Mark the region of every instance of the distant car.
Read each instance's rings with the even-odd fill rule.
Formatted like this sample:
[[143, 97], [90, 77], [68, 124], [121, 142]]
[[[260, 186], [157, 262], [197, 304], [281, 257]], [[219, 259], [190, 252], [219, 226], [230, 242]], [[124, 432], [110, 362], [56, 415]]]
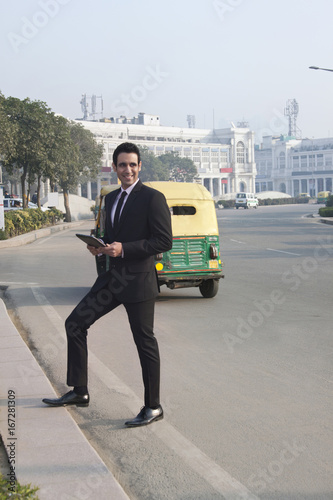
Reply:
[[247, 209], [251, 207], [257, 208], [259, 204], [259, 202], [255, 195], [252, 193], [246, 193], [242, 192], [236, 194], [235, 206], [237, 210], [240, 207], [244, 207], [242, 208]]
[[[23, 202], [21, 198], [4, 198], [3, 203], [4, 201], [4, 212], [6, 212], [14, 210], [22, 210], [23, 208]], [[38, 207], [39, 206], [29, 201], [28, 204], [28, 208], [31, 209], [37, 209]], [[48, 208], [41, 207], [42, 212], [49, 210]]]
[[300, 193], [296, 196], [299, 198], [311, 198], [311, 196], [307, 193]]

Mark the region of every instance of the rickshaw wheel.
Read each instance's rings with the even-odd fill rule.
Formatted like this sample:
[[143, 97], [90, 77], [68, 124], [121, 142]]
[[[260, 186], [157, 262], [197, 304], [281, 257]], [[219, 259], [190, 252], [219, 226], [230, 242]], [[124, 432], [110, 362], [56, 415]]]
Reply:
[[199, 287], [201, 293], [204, 298], [212, 298], [217, 294], [219, 287], [219, 280], [210, 279], [205, 281], [204, 281]]

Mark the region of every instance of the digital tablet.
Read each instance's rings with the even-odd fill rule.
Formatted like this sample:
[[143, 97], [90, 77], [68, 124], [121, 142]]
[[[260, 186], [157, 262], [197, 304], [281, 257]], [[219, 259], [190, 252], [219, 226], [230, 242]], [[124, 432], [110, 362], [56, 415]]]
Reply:
[[92, 246], [96, 248], [103, 247], [107, 246], [106, 245], [102, 240], [91, 235], [79, 234], [77, 232], [76, 236], [88, 245]]

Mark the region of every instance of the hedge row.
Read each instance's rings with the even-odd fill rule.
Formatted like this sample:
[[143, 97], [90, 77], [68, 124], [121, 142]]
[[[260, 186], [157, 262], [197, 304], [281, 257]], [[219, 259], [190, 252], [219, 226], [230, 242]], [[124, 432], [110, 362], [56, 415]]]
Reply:
[[309, 198], [292, 197], [290, 198], [276, 198], [270, 199], [272, 198], [263, 199], [259, 199], [259, 205], [275, 205], [296, 204], [302, 204], [307, 203], [309, 202]]
[[[259, 206], [270, 205], [277, 205], [292, 204], [307, 203], [309, 202], [309, 198], [300, 198], [297, 197], [293, 198], [276, 198], [258, 199], [259, 203]], [[217, 207], [222, 205], [225, 208], [234, 208], [235, 206], [235, 200], [219, 200], [217, 203]]]
[[53, 208], [44, 212], [39, 209], [34, 209], [14, 210], [5, 213], [5, 230], [0, 230], [0, 239], [5, 239], [20, 235], [32, 231], [54, 225], [59, 221], [63, 220], [64, 214], [58, 210]]
[[319, 208], [319, 215], [322, 217], [333, 217], [333, 207], [321, 207], [323, 208]]

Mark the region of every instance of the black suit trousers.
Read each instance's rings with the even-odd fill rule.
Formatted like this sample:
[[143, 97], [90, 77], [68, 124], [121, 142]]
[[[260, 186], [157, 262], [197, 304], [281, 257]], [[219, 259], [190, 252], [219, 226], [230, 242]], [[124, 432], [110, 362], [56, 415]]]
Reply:
[[[144, 387], [144, 401], [147, 406], [154, 407], [159, 405], [160, 369], [160, 361], [158, 344], [153, 331], [155, 298], [141, 302], [121, 302], [109, 290], [107, 286], [97, 291], [90, 290], [68, 317], [65, 324], [68, 344], [67, 381], [68, 386], [86, 386], [88, 382], [88, 366], [87, 335], [89, 327], [97, 320], [117, 307], [122, 303], [126, 309], [133, 337], [138, 351], [142, 372]], [[110, 329], [115, 328], [113, 324]]]

